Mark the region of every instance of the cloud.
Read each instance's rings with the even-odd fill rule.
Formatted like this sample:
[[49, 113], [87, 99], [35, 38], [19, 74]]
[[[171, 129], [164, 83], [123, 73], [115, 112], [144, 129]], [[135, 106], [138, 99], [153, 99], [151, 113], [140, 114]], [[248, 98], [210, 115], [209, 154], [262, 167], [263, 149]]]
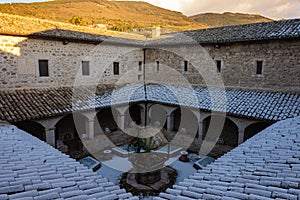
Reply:
[[190, 15], [202, 13], [207, 12], [236, 12], [251, 13], [260, 14], [268, 17], [275, 18], [300, 18], [300, 0], [225, 0], [165, 0], [143, 0], [154, 5], [173, 10], [180, 11], [186, 15]]
[[276, 18], [291, 18], [300, 17], [300, 0], [292, 0], [288, 1], [284, 0], [267, 0], [263, 1], [259, 0], [230, 0], [226, 1], [222, 0], [213, 0], [209, 1], [201, 0], [193, 0], [193, 3], [189, 4], [182, 4], [181, 8], [183, 13], [190, 14], [195, 14], [201, 12], [209, 12], [207, 11], [216, 12], [222, 12], [227, 11], [236, 12], [255, 13], [264, 15], [269, 17]]

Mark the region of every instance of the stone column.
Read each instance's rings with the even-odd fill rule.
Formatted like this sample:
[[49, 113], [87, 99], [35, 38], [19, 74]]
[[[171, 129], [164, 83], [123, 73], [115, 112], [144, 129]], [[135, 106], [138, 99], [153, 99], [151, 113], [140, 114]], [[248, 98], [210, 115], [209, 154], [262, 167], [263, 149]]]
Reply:
[[203, 131], [203, 121], [199, 121], [198, 124], [198, 139], [202, 141]]
[[173, 127], [172, 124], [172, 119], [171, 114], [168, 114], [167, 117], [167, 131], [171, 131]]
[[141, 118], [141, 124], [144, 125], [145, 123], [145, 109], [141, 109], [141, 114], [140, 112]]
[[54, 147], [56, 146], [55, 142], [56, 144], [55, 137], [55, 127], [51, 127], [53, 128], [48, 128], [45, 130], [46, 138], [46, 142], [52, 146]]
[[173, 110], [174, 112], [177, 108], [176, 107], [174, 108], [175, 107], [164, 106], [165, 108], [167, 119], [166, 118], [167, 122], [167, 129], [168, 131], [172, 131], [173, 127], [173, 121], [174, 123], [173, 119], [174, 120], [172, 116]]
[[125, 114], [121, 114], [120, 116], [119, 114], [119, 126], [121, 127], [118, 127], [122, 130], [126, 129], [125, 128]]
[[89, 139], [93, 139], [94, 137], [94, 128], [95, 120], [94, 119], [91, 119], [87, 120], [87, 126], [86, 124], [87, 130], [87, 132]]
[[239, 128], [238, 133], [238, 145], [242, 144], [244, 141], [244, 133], [245, 129], [243, 129]]

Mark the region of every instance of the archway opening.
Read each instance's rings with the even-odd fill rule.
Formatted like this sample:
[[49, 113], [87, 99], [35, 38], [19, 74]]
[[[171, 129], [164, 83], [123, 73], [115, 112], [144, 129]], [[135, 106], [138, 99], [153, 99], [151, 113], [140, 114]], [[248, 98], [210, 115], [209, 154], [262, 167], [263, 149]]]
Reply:
[[165, 108], [161, 105], [159, 104], [155, 104], [151, 106], [149, 110], [150, 110], [149, 112], [150, 124], [153, 126], [160, 127], [161, 130], [167, 126], [167, 114]]
[[245, 129], [244, 140], [245, 141], [252, 137], [266, 128], [271, 125], [271, 123], [261, 122], [257, 122], [259, 123], [255, 123], [250, 125]]
[[86, 117], [85, 117], [80, 114], [69, 114], [57, 122], [55, 126], [56, 128], [55, 132], [56, 142], [56, 147], [60, 149], [60, 142], [62, 142], [67, 148], [66, 153], [70, 155], [72, 157], [76, 159], [78, 159], [82, 158], [85, 154], [82, 142], [79, 136], [85, 134], [86, 134], [86, 127], [87, 121]]
[[[234, 147], [238, 146], [238, 128], [236, 124], [232, 121], [229, 119], [225, 117], [225, 120], [221, 133], [217, 133], [218, 129], [217, 126], [218, 128], [223, 121], [224, 121], [224, 117], [222, 116], [213, 116], [213, 121], [211, 121], [211, 115], [203, 120], [203, 133], [202, 137], [203, 141], [205, 139], [215, 141], [220, 144], [228, 145]], [[208, 135], [208, 131], [215, 134], [214, 136]]]
[[171, 130], [176, 131], [181, 131], [183, 130], [188, 133], [196, 133], [198, 129], [198, 122], [197, 118], [194, 113], [190, 110], [186, 108], [179, 108], [172, 112], [171, 116], [173, 119], [173, 127], [171, 127]]
[[133, 104], [132, 106], [131, 104], [125, 113], [125, 128], [130, 128], [133, 122], [137, 124], [138, 125], [142, 125], [142, 116], [143, 108], [137, 104]]
[[113, 114], [113, 112], [118, 112], [116, 111], [112, 111], [111, 107], [107, 107], [109, 108], [104, 108], [98, 111], [97, 116], [96, 114], [95, 127], [95, 136], [100, 134], [106, 131], [106, 129], [111, 130], [109, 131], [114, 131], [118, 130], [118, 126], [116, 121], [114, 120], [118, 120], [113, 117], [116, 116], [118, 116], [117, 114]]
[[19, 122], [15, 123], [15, 127], [16, 126], [20, 129], [25, 131], [38, 138], [43, 141], [46, 141], [46, 137], [45, 130], [44, 126], [36, 122], [32, 121], [21, 121], [23, 122]]

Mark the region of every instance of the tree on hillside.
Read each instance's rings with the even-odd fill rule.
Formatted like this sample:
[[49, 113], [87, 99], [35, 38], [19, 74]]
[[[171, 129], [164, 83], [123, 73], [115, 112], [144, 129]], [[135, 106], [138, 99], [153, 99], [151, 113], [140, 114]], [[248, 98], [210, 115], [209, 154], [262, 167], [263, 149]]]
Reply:
[[74, 24], [75, 25], [82, 25], [83, 23], [82, 17], [75, 15], [75, 17], [74, 15], [70, 21], [70, 23]]

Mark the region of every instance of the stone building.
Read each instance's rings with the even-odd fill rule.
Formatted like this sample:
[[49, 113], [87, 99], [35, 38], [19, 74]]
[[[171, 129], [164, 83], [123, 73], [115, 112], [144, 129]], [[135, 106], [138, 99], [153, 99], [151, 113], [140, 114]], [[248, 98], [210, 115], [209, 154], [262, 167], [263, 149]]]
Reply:
[[[204, 140], [214, 140], [227, 145], [236, 146], [275, 122], [300, 115], [300, 57], [299, 53], [300, 39], [300, 19], [206, 29], [166, 35], [156, 40], [131, 39], [56, 29], [28, 34], [9, 34], [2, 30], [0, 37], [0, 81], [1, 85], [0, 96], [0, 119], [11, 123], [54, 146], [58, 140], [62, 140], [70, 149], [81, 150], [83, 146], [77, 143], [82, 136], [92, 139], [106, 128], [113, 130], [123, 130], [131, 125], [133, 121], [139, 124], [154, 124], [158, 122], [162, 129], [172, 132], [185, 132], [193, 134], [195, 139], [190, 148], [198, 151]], [[213, 129], [218, 124], [224, 124], [225, 127]], [[216, 137], [213, 132], [219, 132]]]

